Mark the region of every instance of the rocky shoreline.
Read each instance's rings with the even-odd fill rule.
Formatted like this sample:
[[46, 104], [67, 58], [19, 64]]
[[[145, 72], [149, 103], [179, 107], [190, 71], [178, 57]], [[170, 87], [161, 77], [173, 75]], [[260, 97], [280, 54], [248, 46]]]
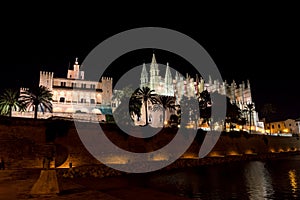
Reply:
[[[158, 171], [163, 171], [176, 169], [180, 169], [194, 167], [209, 165], [223, 164], [224, 163], [239, 162], [252, 161], [257, 160], [264, 161], [282, 158], [289, 156], [300, 155], [300, 151], [289, 151], [291, 152], [270, 153], [254, 154], [234, 155], [230, 155], [222, 157], [207, 157], [199, 159], [193, 158], [181, 158], [175, 161], [175, 162], [164, 168]], [[85, 165], [77, 167], [71, 168], [56, 168], [57, 176], [61, 178], [81, 178], [90, 177], [101, 178], [114, 176], [118, 176], [127, 174], [126, 172], [122, 172], [109, 167], [103, 164], [95, 164], [93, 165]]]

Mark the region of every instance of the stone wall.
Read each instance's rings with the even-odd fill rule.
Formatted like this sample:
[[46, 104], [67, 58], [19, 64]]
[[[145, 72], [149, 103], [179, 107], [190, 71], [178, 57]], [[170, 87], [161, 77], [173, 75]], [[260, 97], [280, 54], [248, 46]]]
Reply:
[[[52, 165], [58, 168], [69, 168], [70, 162], [76, 168], [81, 166], [94, 165], [101, 163], [91, 155], [83, 145], [75, 127], [74, 122], [70, 121], [38, 119], [39, 120], [19, 118], [0, 118], [0, 154], [7, 162], [7, 168], [31, 168], [42, 167], [43, 158], [47, 153], [51, 154], [48, 149], [47, 145], [54, 147], [55, 159]], [[286, 137], [259, 135], [251, 135], [239, 132], [227, 133], [222, 135], [206, 159], [197, 159], [200, 146], [204, 139], [205, 133], [203, 132], [198, 134], [191, 146], [181, 158], [194, 158], [189, 163], [198, 162], [203, 162], [212, 159], [216, 162], [224, 160], [238, 159], [251, 156], [256, 157], [263, 155], [269, 155], [276, 156], [285, 152], [292, 152], [300, 151], [300, 140], [296, 137]], [[102, 128], [106, 133], [107, 137], [114, 143], [117, 143], [119, 147], [132, 152], [145, 152], [154, 151], [166, 145], [177, 132], [171, 129], [166, 129], [161, 131], [150, 139], [138, 139], [127, 135], [111, 124], [102, 124]], [[85, 134], [95, 134], [95, 130], [97, 130], [99, 125], [95, 123], [80, 122]], [[143, 134], [138, 128], [134, 128], [130, 131], [135, 131], [139, 134]]]
[[300, 142], [299, 137], [290, 137], [276, 136], [266, 135], [248, 134], [244, 132], [233, 132], [227, 133], [222, 135], [208, 156], [220, 156], [248, 154], [249, 155], [267, 153], [276, 153], [294, 151], [300, 151]]

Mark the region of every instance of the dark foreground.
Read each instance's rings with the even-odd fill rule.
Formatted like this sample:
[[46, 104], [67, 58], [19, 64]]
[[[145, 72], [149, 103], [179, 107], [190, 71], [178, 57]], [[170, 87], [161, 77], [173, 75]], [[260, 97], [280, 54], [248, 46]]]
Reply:
[[30, 196], [30, 191], [40, 174], [41, 169], [0, 170], [0, 199], [81, 199], [124, 200], [134, 199], [153, 200], [170, 199], [174, 200], [195, 199], [207, 200], [210, 199], [240, 199], [244, 200], [253, 199], [271, 199], [275, 200], [288, 199], [300, 199], [300, 154], [296, 155], [288, 155], [282, 156], [276, 159], [262, 160], [253, 160], [224, 163], [187, 168], [174, 169], [163, 171], [158, 171], [142, 174], [130, 174], [119, 176], [100, 178], [89, 177], [63, 178], [59, 178], [60, 194], [56, 195]]
[[144, 199], [142, 200], [158, 200], [162, 199], [183, 200], [188, 198], [181, 197], [153, 189], [141, 187], [135, 184], [132, 185], [130, 180], [129, 182], [127, 178], [118, 177], [102, 178], [104, 179], [94, 178], [89, 178], [59, 179], [61, 194], [53, 195], [31, 195], [29, 194], [32, 187], [38, 178], [41, 170], [35, 169], [24, 169], [22, 170], [6, 170], [0, 171], [0, 199], [10, 200], [23, 199], [71, 199], [75, 200], [88, 199], [115, 200]]

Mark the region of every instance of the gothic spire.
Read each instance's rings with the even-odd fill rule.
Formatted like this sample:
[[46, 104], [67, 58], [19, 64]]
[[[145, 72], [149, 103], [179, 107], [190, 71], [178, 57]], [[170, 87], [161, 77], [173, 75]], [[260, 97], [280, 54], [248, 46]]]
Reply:
[[148, 83], [148, 73], [146, 68], [146, 64], [144, 62], [143, 65], [141, 75], [140, 82], [141, 80], [140, 84], [142, 84], [139, 86], [143, 87], [146, 87]]
[[156, 61], [156, 59], [154, 53], [153, 54], [152, 61], [150, 65], [150, 88], [157, 91], [158, 93], [158, 87], [160, 83], [160, 79], [158, 65]]
[[167, 63], [166, 71], [165, 76], [165, 80], [164, 78], [165, 84], [165, 95], [169, 96], [173, 96], [173, 81], [171, 72], [169, 67], [169, 63]]
[[155, 54], [153, 52], [152, 60], [151, 64], [157, 64], [155, 56]]

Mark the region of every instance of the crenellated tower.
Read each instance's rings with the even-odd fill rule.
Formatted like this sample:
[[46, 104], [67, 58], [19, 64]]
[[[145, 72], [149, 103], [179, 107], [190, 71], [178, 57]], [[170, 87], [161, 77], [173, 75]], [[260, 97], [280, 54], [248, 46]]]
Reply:
[[52, 90], [53, 86], [53, 72], [40, 71], [39, 87], [40, 85], [41, 87], [41, 85], [46, 87], [50, 90]]
[[104, 105], [110, 105], [111, 103], [112, 95], [113, 83], [113, 79], [110, 77], [102, 77], [101, 80], [102, 96], [102, 102], [100, 102]]

